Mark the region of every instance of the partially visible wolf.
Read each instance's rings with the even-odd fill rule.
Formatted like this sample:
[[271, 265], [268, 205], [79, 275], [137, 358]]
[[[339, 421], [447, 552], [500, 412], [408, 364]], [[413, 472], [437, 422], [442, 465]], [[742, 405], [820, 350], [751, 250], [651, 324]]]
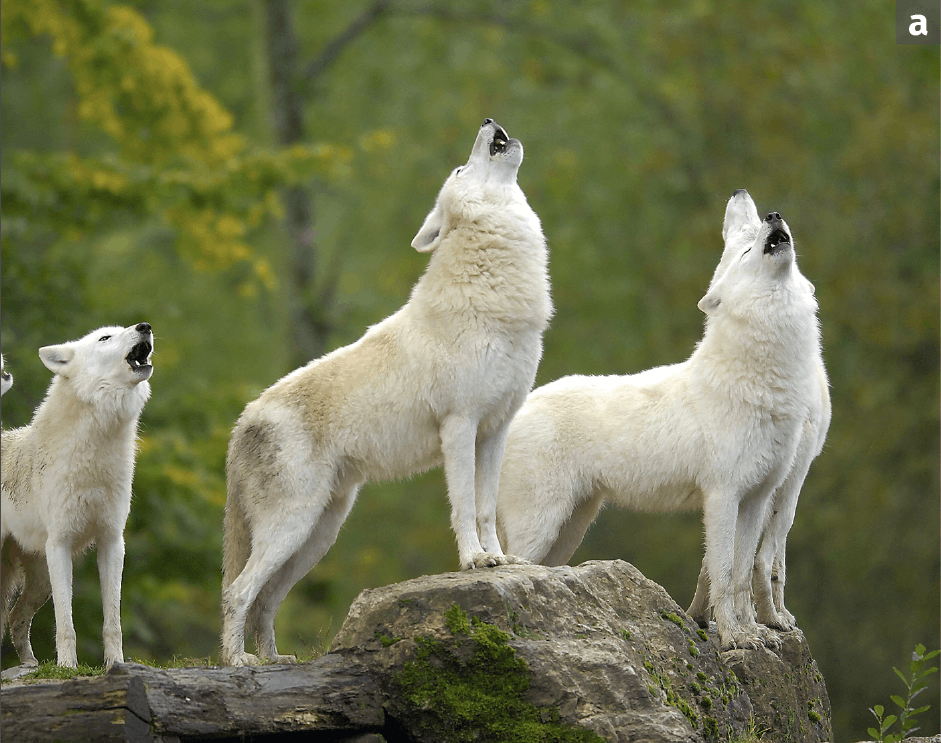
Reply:
[[246, 407], [232, 434], [227, 461], [228, 494], [225, 514], [222, 655], [227, 665], [255, 664], [259, 658], [244, 651], [245, 629], [254, 635], [258, 654], [270, 660], [293, 660], [276, 651], [274, 617], [288, 592], [331, 548], [363, 482], [406, 476], [444, 464], [461, 569], [507, 564], [494, 528], [496, 493], [508, 424], [532, 387], [551, 310], [546, 246], [540, 223], [516, 181], [523, 154], [522, 144], [489, 118], [481, 126], [467, 164], [455, 169], [445, 182], [432, 209], [411, 245], [418, 251], [433, 254], [405, 307], [371, 328], [359, 341], [333, 352], [284, 377]]
[[[705, 556], [702, 577], [690, 612], [702, 625], [713, 608], [723, 648], [776, 644], [773, 634], [756, 623], [751, 588], [754, 563], [761, 620], [784, 628], [794, 623], [783, 607], [784, 540], [793, 519], [797, 496], [812, 459], [820, 452], [831, 415], [813, 287], [798, 271], [790, 229], [777, 212], [768, 214], [762, 222], [748, 192], [739, 189], [728, 202], [723, 229], [725, 249], [709, 290], [698, 305], [707, 316], [704, 337], [688, 361], [628, 376], [562, 378], [533, 392], [512, 422], [500, 480], [497, 523], [504, 549], [517, 556], [550, 565], [564, 564], [571, 556], [604, 502], [645, 511], [704, 510]], [[756, 552], [764, 524], [769, 524], [762, 553], [756, 562]], [[783, 588], [771, 598], [772, 574]]]
[[[2, 432], [0, 471], [2, 506], [0, 510], [0, 554], [2, 562], [0, 637], [9, 623], [13, 641], [22, 665], [38, 664], [29, 640], [32, 617], [52, 594], [55, 609], [57, 664], [72, 667], [77, 666], [76, 637], [72, 619], [72, 558], [96, 542], [103, 608], [104, 666], [124, 661], [120, 616], [120, 600], [124, 555], [123, 533], [130, 507], [138, 419], [150, 394], [152, 327], [146, 322], [128, 327], [103, 327], [76, 341], [39, 349], [40, 359], [55, 376], [30, 425]], [[23, 589], [11, 611], [9, 606], [19, 585]]]
[[11, 374], [5, 370], [5, 360], [0, 354], [0, 396], [6, 393], [12, 386], [13, 382], [13, 378]]

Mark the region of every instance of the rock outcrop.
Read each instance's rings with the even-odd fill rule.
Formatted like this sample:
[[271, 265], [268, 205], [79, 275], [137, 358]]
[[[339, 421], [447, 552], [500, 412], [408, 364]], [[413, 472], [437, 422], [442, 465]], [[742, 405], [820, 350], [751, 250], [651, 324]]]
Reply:
[[782, 649], [720, 652], [713, 632], [701, 631], [662, 589], [624, 561], [565, 567], [521, 566], [430, 576], [363, 592], [354, 603], [328, 654], [311, 663], [292, 666], [158, 670], [134, 664], [118, 665], [107, 676], [32, 687], [4, 685], [1, 704], [4, 735], [28, 734], [30, 740], [87, 740], [88, 730], [102, 730], [101, 740], [169, 741], [235, 740], [257, 735], [271, 741], [301, 732], [320, 732], [328, 740], [352, 743], [494, 741], [697, 743], [733, 740], [749, 728], [767, 731], [764, 739], [790, 743], [832, 740], [829, 703], [823, 680], [800, 631], [780, 635]]
[[591, 562], [575, 567], [520, 566], [426, 577], [361, 593], [353, 605], [330, 650], [370, 669], [386, 700], [387, 722], [411, 741], [531, 739], [508, 736], [511, 730], [532, 726], [532, 740], [578, 740], [690, 742], [727, 739], [752, 725], [771, 731], [776, 741], [831, 741], [829, 702], [823, 680], [800, 631], [782, 635], [783, 649], [720, 653], [714, 636], [700, 630], [660, 586], [623, 561]]

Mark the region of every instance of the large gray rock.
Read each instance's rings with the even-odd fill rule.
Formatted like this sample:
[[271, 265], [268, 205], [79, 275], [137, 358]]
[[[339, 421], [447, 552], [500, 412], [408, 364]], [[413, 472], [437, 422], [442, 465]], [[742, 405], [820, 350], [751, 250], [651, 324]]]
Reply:
[[720, 653], [714, 635], [699, 630], [665, 591], [624, 561], [586, 563], [577, 567], [522, 566], [431, 576], [363, 592], [354, 603], [330, 651], [369, 669], [384, 698], [388, 736], [417, 741], [552, 740], [675, 742], [723, 740], [754, 725], [769, 731], [774, 741], [831, 741], [829, 704], [824, 683], [800, 631], [783, 635], [783, 649]]

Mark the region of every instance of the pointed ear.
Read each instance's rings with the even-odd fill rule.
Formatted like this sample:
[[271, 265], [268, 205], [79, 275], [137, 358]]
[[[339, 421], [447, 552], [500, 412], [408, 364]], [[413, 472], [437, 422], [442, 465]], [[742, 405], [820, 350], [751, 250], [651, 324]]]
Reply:
[[441, 206], [437, 201], [435, 206], [429, 214], [427, 215], [421, 228], [411, 242], [411, 246], [419, 252], [426, 253], [432, 252], [438, 245], [443, 224], [443, 216]]
[[53, 373], [60, 374], [72, 359], [75, 352], [73, 347], [68, 344], [54, 346], [48, 346], [40, 348], [38, 353], [44, 365]]
[[723, 240], [727, 241], [729, 235], [748, 225], [755, 225], [760, 226], [761, 222], [754, 201], [745, 189], [739, 189], [734, 192], [727, 205], [722, 231]]
[[712, 288], [698, 303], [698, 308], [707, 315], [711, 315], [714, 314], [721, 303], [721, 297], [716, 288]]

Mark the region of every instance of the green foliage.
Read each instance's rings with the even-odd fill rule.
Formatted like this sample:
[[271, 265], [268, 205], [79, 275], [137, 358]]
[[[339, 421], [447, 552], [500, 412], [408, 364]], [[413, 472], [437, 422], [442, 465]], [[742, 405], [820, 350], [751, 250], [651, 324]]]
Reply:
[[446, 624], [454, 637], [454, 642], [439, 642], [421, 637], [414, 638], [418, 648], [414, 661], [408, 662], [396, 682], [400, 687], [409, 712], [432, 735], [452, 741], [498, 741], [502, 743], [571, 742], [593, 743], [602, 739], [591, 731], [570, 727], [560, 722], [557, 710], [536, 707], [522, 698], [530, 683], [527, 665], [508, 644], [509, 636], [496, 626], [470, 616], [455, 604], [445, 614]]
[[[885, 708], [881, 705], [875, 705], [869, 710], [877, 719], [878, 724], [877, 728], [868, 727], [868, 733], [881, 743], [897, 743], [917, 731], [915, 716], [928, 711], [930, 705], [915, 708], [911, 705], [915, 697], [927, 689], [926, 677], [939, 671], [937, 665], [924, 668], [926, 661], [939, 655], [941, 650], [936, 650], [926, 654], [924, 645], [919, 644], [915, 647], [910, 664], [910, 679], [893, 666], [893, 670], [905, 685], [908, 693], [905, 699], [893, 694], [890, 699], [900, 710], [899, 715], [891, 714], [884, 716]], [[888, 732], [896, 722], [900, 723], [898, 732]]]
[[[33, 36], [50, 37], [55, 55], [66, 60], [77, 98], [76, 108], [79, 119], [104, 131], [118, 148], [99, 154], [17, 152], [4, 166], [3, 249], [53, 233], [72, 240], [119, 220], [141, 220], [154, 215], [179, 231], [178, 249], [201, 270], [218, 270], [242, 261], [253, 269], [253, 279], [270, 289], [276, 285], [269, 262], [256, 256], [245, 239], [267, 218], [282, 215], [276, 189], [318, 177], [337, 177], [345, 171], [352, 153], [348, 148], [325, 144], [271, 153], [257, 147], [249, 151], [244, 137], [232, 131], [234, 117], [209, 93], [197, 84], [184, 60], [173, 50], [153, 43], [153, 29], [135, 9], [98, 0], [73, 0], [65, 2], [11, 0], [3, 7], [4, 66], [15, 69], [18, 59], [9, 42]], [[258, 291], [252, 283], [244, 283], [241, 292]]]

